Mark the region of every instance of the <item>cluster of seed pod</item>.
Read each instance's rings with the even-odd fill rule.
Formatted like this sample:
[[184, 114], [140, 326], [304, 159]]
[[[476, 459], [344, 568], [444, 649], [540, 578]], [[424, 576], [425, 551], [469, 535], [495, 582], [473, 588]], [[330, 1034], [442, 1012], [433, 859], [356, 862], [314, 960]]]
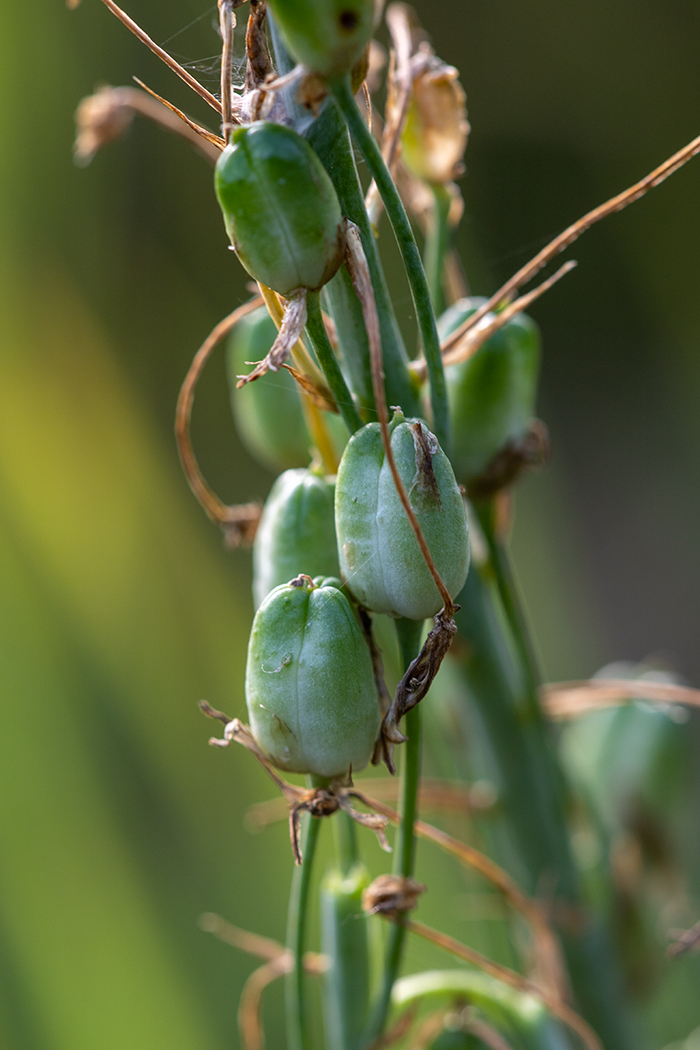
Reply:
[[[242, 320], [230, 339], [229, 364], [235, 417], [242, 440], [266, 465], [287, 468], [275, 483], [262, 515], [253, 551], [255, 616], [249, 647], [246, 692], [250, 724], [259, 747], [278, 769], [324, 777], [342, 777], [365, 766], [374, 752], [381, 716], [376, 679], [366, 633], [360, 630], [359, 611], [423, 621], [439, 612], [444, 595], [435, 584], [435, 570], [452, 598], [458, 596], [468, 574], [469, 550], [465, 502], [459, 483], [480, 474], [504, 445], [521, 435], [530, 421], [537, 367], [537, 344], [533, 324], [518, 316], [469, 361], [448, 370], [447, 381], [454, 412], [457, 478], [452, 463], [424, 421], [395, 412], [384, 439], [381, 423], [370, 421], [350, 430], [328, 412], [323, 421], [340, 461], [336, 480], [317, 458], [309, 465], [313, 445], [293, 378], [281, 366], [303, 331], [306, 309], [296, 310], [292, 328], [278, 332], [263, 308]], [[332, 181], [308, 141], [288, 127], [268, 120], [236, 129], [216, 168], [216, 191], [232, 247], [251, 277], [286, 300], [288, 309], [320, 291], [337, 272], [345, 257], [345, 220]], [[313, 42], [300, 47], [282, 5], [272, 4], [286, 43], [313, 71], [334, 76], [356, 61], [366, 45], [368, 5], [359, 4], [351, 19], [347, 4], [327, 16], [363, 28], [362, 42], [333, 52], [332, 69], [319, 61]], [[447, 335], [479, 305], [468, 300], [453, 306], [441, 323]], [[397, 471], [416, 520], [409, 521], [393, 469]], [[416, 536], [417, 521], [434, 563], [432, 573]], [[248, 376], [240, 376], [246, 362], [263, 359]]]

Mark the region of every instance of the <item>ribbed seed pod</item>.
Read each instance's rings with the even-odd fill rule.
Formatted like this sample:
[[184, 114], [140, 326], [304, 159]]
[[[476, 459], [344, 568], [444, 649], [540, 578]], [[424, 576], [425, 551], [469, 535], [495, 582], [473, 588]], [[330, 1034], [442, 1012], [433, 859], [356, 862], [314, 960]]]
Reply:
[[290, 772], [314, 774], [325, 777], [340, 776], [364, 768], [371, 756], [381, 720], [370, 653], [350, 604], [338, 588], [321, 579], [319, 587], [307, 577], [301, 577], [272, 591], [257, 611], [250, 636], [246, 674], [246, 696], [251, 728], [257, 742], [277, 768]]
[[[372, 611], [421, 620], [438, 612], [443, 603], [399, 498], [385, 454], [379, 424], [370, 423], [352, 436], [341, 461], [336, 487], [336, 523], [341, 571], [358, 602]], [[438, 571], [451, 595], [456, 596], [466, 580], [469, 562], [468, 535], [465, 506], [449, 460], [428, 428], [419, 420], [407, 420], [397, 411], [391, 424], [391, 446], [398, 469]]]
[[229, 237], [241, 263], [252, 277], [286, 297], [298, 289], [318, 290], [335, 274], [343, 259], [342, 215], [335, 190], [324, 168], [309, 144], [291, 129], [271, 122], [262, 121], [234, 130], [230, 144], [222, 153], [216, 166], [215, 187]]
[[307, 469], [288, 470], [278, 477], [267, 500], [256, 535], [253, 550], [253, 593], [256, 609], [274, 588], [301, 574], [312, 576], [340, 576], [334, 520], [334, 497], [335, 479], [324, 478]]
[[372, 37], [374, 20], [374, 0], [268, 0], [268, 6], [276, 21], [285, 46], [294, 59], [312, 71], [330, 77], [340, 76], [350, 70], [361, 57]]
[[[539, 328], [527, 315], [520, 313], [514, 316], [466, 361], [446, 367], [445, 373], [453, 430], [452, 461], [458, 481], [465, 484], [482, 474], [496, 454], [508, 444], [524, 437], [533, 419], [539, 371], [540, 349]], [[461, 300], [442, 315], [437, 327], [442, 340], [487, 300], [475, 297]]]

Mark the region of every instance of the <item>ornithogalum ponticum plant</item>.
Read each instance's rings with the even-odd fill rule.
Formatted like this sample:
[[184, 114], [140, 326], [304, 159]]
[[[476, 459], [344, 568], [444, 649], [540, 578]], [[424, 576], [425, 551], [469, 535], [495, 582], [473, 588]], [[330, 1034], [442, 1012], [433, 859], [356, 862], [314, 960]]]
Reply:
[[[510, 566], [506, 545], [512, 490], [520, 475], [546, 461], [547, 429], [534, 417], [540, 362], [540, 331], [523, 310], [575, 265], [569, 261], [531, 292], [520, 289], [594, 222], [632, 202], [700, 150], [696, 140], [645, 179], [573, 224], [489, 298], [472, 297], [452, 240], [462, 209], [457, 184], [470, 128], [458, 72], [437, 58], [409, 6], [393, 2], [386, 11], [392, 58], [373, 42], [383, 5], [370, 0], [249, 0], [243, 83], [234, 83], [232, 58], [239, 0], [218, 0], [222, 47], [220, 95], [214, 96], [160, 48], [111, 0], [103, 2], [213, 108], [221, 125], [212, 133], [182, 115], [182, 130], [216, 166], [213, 187], [233, 251], [258, 289], [206, 338], [186, 378], [177, 408], [177, 437], [186, 477], [209, 517], [221, 526], [229, 543], [253, 546], [255, 618], [251, 628], [246, 675], [247, 724], [201, 705], [226, 728], [211, 744], [241, 743], [265, 768], [289, 804], [292, 848], [297, 865], [291, 887], [287, 944], [257, 983], [286, 974], [286, 1028], [289, 1050], [311, 1050], [309, 981], [323, 982], [325, 1048], [359, 1050], [382, 1046], [530, 1050], [636, 1050], [646, 1044], [627, 996], [630, 962], [613, 918], [615, 893], [608, 868], [584, 880], [571, 846], [572, 792], [546, 718], [637, 698], [683, 702], [671, 683], [593, 682], [576, 692], [543, 688]], [[424, 888], [414, 877], [417, 835], [428, 838], [497, 888], [517, 920], [510, 968], [412, 917]], [[253, 456], [280, 472], [265, 505], [226, 506], [203, 479], [190, 442], [189, 423], [196, 382], [210, 353], [226, 338], [235, 426]], [[485, 769], [494, 787], [490, 856], [417, 819], [421, 787], [421, 719], [445, 771], [469, 779]], [[124, 129], [138, 93], [105, 88], [80, 106], [77, 152], [84, 160]], [[396, 239], [415, 307], [416, 348], [407, 350], [388, 294], [377, 233], [384, 210]], [[336, 827], [336, 861], [321, 883], [322, 956], [308, 956], [311, 873], [320, 829], [331, 822]], [[453, 968], [400, 975], [408, 936], [425, 938], [460, 960]], [[371, 830], [388, 851], [387, 824], [397, 825], [390, 871], [371, 881], [361, 859], [358, 827]], [[384, 764], [400, 783], [396, 813], [354, 778], [371, 763]], [[240, 1033], [246, 1050], [263, 1046], [258, 1001], [247, 988]], [[393, 634], [400, 658], [394, 690], [387, 688], [380, 647]], [[479, 727], [480, 755], [470, 756], [461, 732], [467, 713]], [[452, 807], [467, 795], [452, 779], [436, 795]], [[355, 163], [359, 154], [372, 182], [363, 187]], [[306, 786], [287, 780], [289, 773], [306, 775]], [[603, 817], [588, 816], [604, 838]]]

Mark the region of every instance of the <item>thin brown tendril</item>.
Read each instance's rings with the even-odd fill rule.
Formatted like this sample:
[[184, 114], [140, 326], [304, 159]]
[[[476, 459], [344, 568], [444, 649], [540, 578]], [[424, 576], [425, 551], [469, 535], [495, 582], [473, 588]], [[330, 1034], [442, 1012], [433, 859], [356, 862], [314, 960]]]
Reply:
[[[432, 842], [467, 866], [477, 871], [489, 882], [500, 891], [513, 909], [524, 917], [531, 928], [538, 985], [561, 1000], [568, 995], [568, 984], [565, 967], [557, 938], [548, 923], [540, 905], [525, 894], [510, 875], [486, 855], [422, 820], [417, 820], [414, 826], [416, 835]], [[399, 814], [388, 806], [362, 792], [355, 790], [354, 795], [367, 806], [384, 816], [392, 824], [399, 825], [401, 819]]]
[[346, 235], [347, 245], [346, 264], [361, 305], [369, 344], [372, 381], [373, 390], [386, 458], [397, 492], [422, 554], [442, 599], [445, 617], [451, 619], [454, 615], [455, 607], [451, 597], [435, 565], [423, 533], [407, 494], [403, 481], [399, 473], [392, 451], [385, 389], [379, 320], [371, 280], [358, 229], [354, 224], [348, 221], [346, 225]]
[[640, 181], [586, 214], [562, 232], [515, 274], [484, 304], [443, 342], [443, 353], [452, 348], [470, 328], [474, 327], [486, 314], [509, 300], [517, 289], [528, 282], [555, 256], [565, 249], [594, 224], [610, 215], [623, 209], [643, 196], [651, 189], [659, 185], [700, 152], [700, 136], [698, 136]]
[[[214, 160], [225, 147], [224, 139], [208, 130], [191, 119], [183, 112], [163, 97], [158, 94], [136, 76], [132, 79], [145, 91], [175, 115], [198, 136], [216, 148], [217, 152], [214, 156]], [[207, 156], [212, 156], [211, 152], [207, 152]], [[152, 111], [146, 115], [153, 116]], [[143, 113], [143, 108], [139, 108]], [[201, 143], [197, 143], [201, 148]]]
[[666, 705], [677, 704], [692, 707], [700, 707], [700, 690], [674, 684], [636, 679], [600, 679], [547, 684], [541, 688], [541, 698], [544, 710], [550, 718], [560, 720], [572, 718], [588, 712], [637, 700]]
[[211, 354], [220, 342], [244, 316], [261, 305], [261, 299], [257, 297], [236, 309], [215, 327], [200, 348], [195, 356], [179, 393], [176, 411], [175, 434], [182, 466], [190, 488], [211, 520], [219, 524], [235, 540], [237, 532], [241, 539], [254, 534], [260, 514], [259, 504], [249, 504], [238, 506], [229, 506], [223, 503], [206, 482], [199, 467], [191, 441], [190, 426], [192, 409], [196, 385]]
[[541, 1001], [553, 1015], [557, 1017], [578, 1035], [588, 1050], [604, 1050], [603, 1046], [595, 1032], [581, 1016], [559, 999], [514, 971], [495, 962], [477, 951], [449, 936], [416, 921], [403, 918], [399, 920], [406, 929], [500, 980], [519, 991], [532, 995]]
[[158, 45], [112, 0], [102, 0], [106, 7], [144, 44], [155, 54], [193, 90], [211, 106], [218, 113], [223, 112], [220, 102], [186, 70], [178, 63], [162, 48]]
[[233, 0], [217, 0], [219, 12], [219, 23], [222, 40], [222, 48], [220, 84], [223, 139], [227, 142], [234, 122], [232, 103], [232, 85], [234, 33], [236, 25], [235, 6]]
[[[418, 797], [420, 810], [455, 812], [468, 815], [474, 812], [487, 812], [493, 808], [497, 797], [484, 786], [478, 783], [470, 788], [460, 783], [429, 778], [422, 778]], [[285, 819], [286, 813], [284, 799], [273, 798], [252, 804], [246, 812], [246, 822], [250, 829], [257, 831], [271, 823]], [[369, 777], [361, 779], [360, 786], [371, 793], [372, 799], [396, 802], [400, 791], [400, 786], [394, 778], [375, 778]]]
[[[413, 81], [419, 69], [413, 68], [412, 57], [414, 46], [411, 10], [407, 5], [396, 3], [387, 9], [386, 20], [392, 39], [393, 47], [391, 51], [387, 82], [388, 95], [385, 109], [386, 119], [383, 130], [381, 144], [382, 155], [390, 173], [394, 177], [399, 157], [399, 145], [406, 123], [413, 86]], [[382, 202], [375, 182], [373, 180], [366, 196], [366, 207], [372, 223], [376, 227], [381, 214]], [[371, 106], [368, 106], [370, 130], [371, 128]]]
[[[445, 350], [446, 340], [441, 346], [444, 368], [470, 359], [495, 333], [508, 323], [515, 314], [525, 310], [563, 277], [577, 266], [577, 261], [571, 260], [565, 263], [552, 275], [534, 289], [515, 300], [487, 321], [485, 315], [478, 327], [468, 329], [456, 343], [452, 343], [449, 350]], [[424, 357], [410, 363], [410, 370], [423, 380], [427, 374], [427, 367]]]

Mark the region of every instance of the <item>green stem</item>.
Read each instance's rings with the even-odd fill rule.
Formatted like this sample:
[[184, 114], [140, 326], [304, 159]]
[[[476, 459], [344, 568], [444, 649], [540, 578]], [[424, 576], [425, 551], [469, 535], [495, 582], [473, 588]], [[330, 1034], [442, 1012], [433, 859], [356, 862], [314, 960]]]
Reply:
[[378, 145], [357, 106], [348, 77], [331, 83], [331, 89], [352, 134], [376, 183], [395, 234], [411, 289], [428, 370], [434, 430], [441, 445], [449, 456], [450, 444], [449, 412], [439, 339], [428, 284], [422, 262], [406, 212], [393, 180], [387, 168]]
[[356, 829], [356, 824], [347, 812], [340, 810], [334, 818], [333, 823], [335, 832], [336, 854], [339, 869], [343, 875], [347, 875], [355, 866], [359, 860]]
[[[310, 121], [308, 112], [296, 100], [296, 85], [283, 91], [288, 114], [294, 128], [308, 140], [326, 169], [336, 190], [343, 215], [358, 226], [369, 268], [379, 317], [386, 382], [388, 405], [400, 405], [408, 417], [421, 414], [418, 392], [409, 371], [407, 357], [392, 305], [373, 230], [368, 217], [348, 130], [337, 106], [331, 97], [326, 101], [318, 118]], [[362, 309], [346, 272], [344, 267], [325, 287], [346, 365], [349, 379], [362, 407], [371, 411], [374, 407], [369, 359], [369, 348]], [[278, 35], [273, 16], [267, 11], [277, 67], [282, 75], [295, 66]]]
[[294, 969], [287, 979], [286, 988], [286, 1030], [289, 1050], [307, 1050], [309, 1045], [307, 1012], [305, 996], [305, 979], [303, 963], [308, 905], [311, 874], [320, 827], [321, 820], [306, 814], [303, 818], [304, 824], [301, 836], [302, 864], [294, 869], [288, 909], [287, 946], [294, 956]]
[[495, 526], [496, 509], [494, 500], [490, 499], [473, 504], [488, 546], [490, 562], [499, 596], [519, 659], [531, 705], [539, 711], [538, 689], [542, 681], [531, 635], [506, 545], [498, 535]]
[[341, 415], [351, 434], [362, 426], [362, 421], [358, 413], [328, 338], [323, 320], [318, 292], [308, 292], [307, 297], [307, 330], [328, 383]]
[[438, 317], [445, 310], [445, 298], [443, 286], [443, 275], [445, 258], [450, 248], [450, 229], [448, 220], [452, 202], [450, 194], [444, 185], [436, 183], [430, 186], [433, 196], [433, 208], [424, 248], [426, 274], [435, 313]]
[[[568, 834], [567, 820], [568, 792], [544, 719], [528, 694], [522, 669], [513, 665], [514, 654], [504, 636], [492, 589], [475, 564], [457, 601], [461, 607], [455, 617], [461, 642], [458, 659], [465, 687], [465, 701], [457, 701], [449, 741], [459, 763], [467, 747], [488, 766], [483, 772], [496, 783], [500, 805], [491, 822], [501, 860], [531, 896], [546, 893], [550, 908], [569, 914], [582, 913], [586, 918], [580, 929], [562, 932], [562, 940], [574, 993], [580, 1010], [601, 1038], [606, 1050], [631, 1050], [642, 1045], [634, 1029], [622, 982], [621, 971], [605, 918], [588, 911]], [[467, 709], [466, 694], [471, 702]]]
[[[415, 707], [406, 715], [403, 730], [408, 739], [405, 745], [404, 762], [402, 773], [401, 820], [398, 845], [395, 849], [393, 872], [407, 878], [413, 874], [415, 858], [415, 826], [421, 761], [421, 724], [420, 707]], [[395, 923], [390, 926], [380, 990], [367, 1035], [367, 1045], [371, 1046], [382, 1034], [390, 1007], [392, 990], [399, 973], [406, 934], [405, 926]], [[423, 626], [422, 622], [400, 619], [395, 622], [401, 649], [403, 665], [406, 669], [419, 651], [421, 635]]]

